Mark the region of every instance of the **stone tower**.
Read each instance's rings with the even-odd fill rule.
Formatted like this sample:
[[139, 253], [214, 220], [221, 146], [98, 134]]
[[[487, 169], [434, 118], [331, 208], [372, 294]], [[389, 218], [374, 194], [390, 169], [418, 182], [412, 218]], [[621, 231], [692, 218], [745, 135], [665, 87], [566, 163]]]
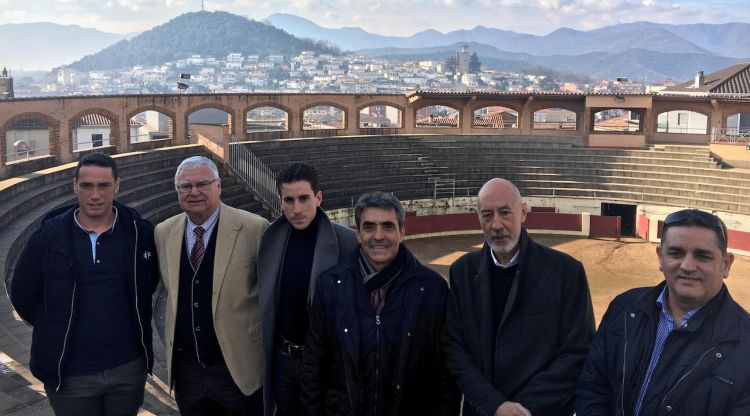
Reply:
[[9, 74], [8, 70], [4, 67], [0, 75], [0, 100], [6, 99], [10, 99], [14, 98], [13, 79]]

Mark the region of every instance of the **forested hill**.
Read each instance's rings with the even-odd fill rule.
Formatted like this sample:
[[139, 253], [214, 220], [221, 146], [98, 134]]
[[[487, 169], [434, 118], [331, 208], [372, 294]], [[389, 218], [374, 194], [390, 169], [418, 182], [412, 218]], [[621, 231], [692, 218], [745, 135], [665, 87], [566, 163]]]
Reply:
[[137, 65], [156, 65], [188, 57], [193, 54], [209, 55], [218, 58], [234, 52], [264, 56], [270, 54], [292, 55], [307, 50], [323, 53], [339, 54], [338, 48], [328, 46], [325, 42], [298, 38], [278, 28], [229, 13], [228, 12], [194, 12], [181, 15], [164, 24], [142, 33], [131, 40], [123, 40], [92, 55], [88, 55], [70, 65], [73, 68], [82, 71], [112, 69]]

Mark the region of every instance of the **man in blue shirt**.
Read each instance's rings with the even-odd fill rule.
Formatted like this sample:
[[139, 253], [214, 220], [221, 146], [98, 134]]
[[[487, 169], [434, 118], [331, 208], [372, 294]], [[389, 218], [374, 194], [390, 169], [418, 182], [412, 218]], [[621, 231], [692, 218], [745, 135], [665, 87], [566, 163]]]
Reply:
[[151, 297], [158, 278], [152, 225], [135, 211], [113, 200], [120, 184], [116, 163], [109, 155], [94, 153], [82, 157], [76, 169], [73, 187], [79, 203], [50, 212], [27, 243], [16, 264], [11, 287], [11, 300], [19, 315], [33, 327], [30, 364], [32, 373], [43, 382], [47, 396], [56, 415], [135, 415], [143, 401], [146, 374], [151, 371], [153, 360], [151, 333]]
[[728, 277], [734, 257], [727, 250], [727, 230], [723, 222], [715, 215], [694, 209], [685, 209], [671, 214], [665, 218], [660, 247], [656, 251], [665, 281], [655, 287], [634, 289], [619, 296], [610, 304], [592, 344], [586, 364], [578, 382], [576, 408], [577, 416], [606, 415], [640, 416], [655, 415], [750, 415], [750, 361], [745, 357], [750, 349], [750, 315], [731, 298], [723, 280]]

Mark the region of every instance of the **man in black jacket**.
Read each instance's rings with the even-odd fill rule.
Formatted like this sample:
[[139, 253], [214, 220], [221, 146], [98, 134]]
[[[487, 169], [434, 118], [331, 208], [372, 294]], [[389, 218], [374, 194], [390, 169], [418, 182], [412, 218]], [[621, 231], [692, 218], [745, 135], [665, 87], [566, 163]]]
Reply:
[[568, 255], [535, 243], [521, 226], [528, 211], [517, 188], [507, 180], [496, 178], [485, 183], [478, 194], [477, 209], [486, 242], [482, 249], [465, 255], [455, 262], [450, 269], [450, 299], [448, 309], [448, 332], [447, 355], [448, 364], [464, 396], [464, 416], [555, 416], [572, 415], [575, 382], [585, 359], [588, 345], [595, 328], [591, 299], [585, 273], [582, 264]]
[[72, 187], [79, 198], [77, 205], [56, 210], [46, 216], [40, 227], [30, 238], [17, 261], [11, 286], [11, 300], [19, 315], [33, 327], [30, 363], [32, 374], [42, 381], [54, 412], [58, 415], [136, 415], [143, 400], [146, 374], [151, 371], [153, 361], [151, 321], [151, 296], [158, 280], [152, 225], [132, 209], [113, 201], [120, 183], [115, 162], [111, 157], [100, 153], [92, 153], [81, 158], [76, 169]]
[[440, 341], [445, 321], [445, 307], [448, 295], [448, 285], [438, 274], [422, 265], [403, 245], [405, 212], [399, 201], [391, 194], [376, 192], [361, 196], [355, 207], [355, 220], [360, 248], [342, 263], [326, 271], [320, 276], [316, 285], [301, 373], [302, 399], [307, 414], [316, 416], [331, 415], [370, 416], [393, 415], [457, 415], [460, 396], [445, 365]]
[[281, 416], [298, 416], [302, 413], [299, 380], [299, 367], [306, 337], [308, 320], [308, 305], [313, 296], [313, 289], [320, 273], [338, 264], [340, 259], [352, 253], [357, 248], [357, 241], [354, 231], [348, 227], [332, 222], [320, 207], [323, 197], [316, 170], [310, 165], [296, 162], [284, 170], [277, 178], [283, 214], [264, 231], [258, 258], [259, 301], [262, 312], [263, 349], [264, 363], [263, 374], [265, 414]]
[[648, 415], [713, 416], [737, 416], [750, 414], [750, 361], [747, 356], [750, 349], [750, 315], [732, 299], [722, 280], [728, 277], [734, 256], [727, 252], [727, 230], [723, 222], [715, 215], [694, 209], [685, 209], [671, 214], [665, 218], [661, 242], [656, 251], [665, 281], [654, 287], [633, 289], [615, 298], [609, 307], [595, 336], [577, 388], [576, 411], [578, 416], [644, 416]]

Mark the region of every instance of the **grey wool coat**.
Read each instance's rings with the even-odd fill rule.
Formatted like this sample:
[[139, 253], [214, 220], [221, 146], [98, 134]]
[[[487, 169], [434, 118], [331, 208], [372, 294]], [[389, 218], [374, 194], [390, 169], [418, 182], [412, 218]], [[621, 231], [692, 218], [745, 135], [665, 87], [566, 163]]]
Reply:
[[[264, 370], [263, 379], [264, 415], [273, 415], [275, 406], [275, 399], [273, 395], [272, 380], [273, 370], [272, 366], [275, 340], [276, 315], [278, 304], [280, 274], [289, 235], [292, 227], [283, 215], [271, 224], [263, 235], [258, 259], [259, 297], [261, 313]], [[358, 242], [355, 232], [350, 228], [330, 221], [323, 209], [318, 208], [319, 224], [311, 273], [310, 286], [308, 290], [308, 304], [312, 303], [312, 298], [316, 281], [321, 272], [338, 264], [340, 260], [345, 258], [357, 248]]]

